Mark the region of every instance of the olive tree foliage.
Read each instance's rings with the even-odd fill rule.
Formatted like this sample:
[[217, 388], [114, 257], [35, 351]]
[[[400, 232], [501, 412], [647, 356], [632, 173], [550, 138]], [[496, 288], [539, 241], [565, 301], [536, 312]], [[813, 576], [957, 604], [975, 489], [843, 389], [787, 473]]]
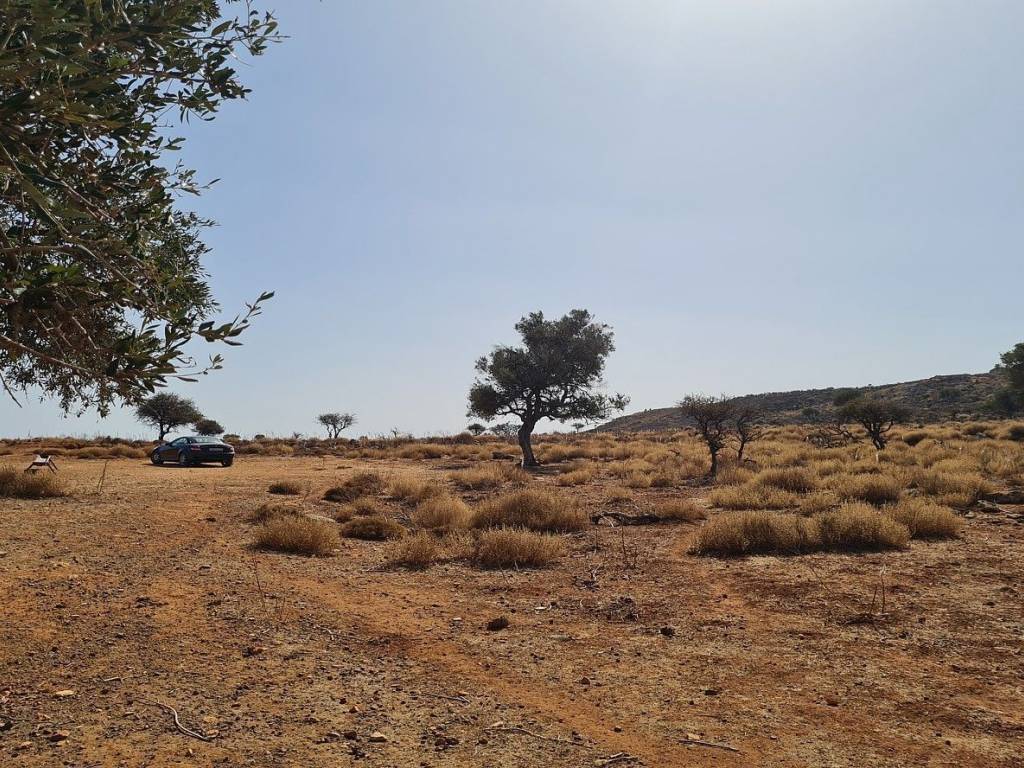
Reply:
[[136, 417], [142, 422], [158, 429], [158, 441], [163, 442], [167, 433], [181, 426], [201, 422], [204, 418], [192, 400], [167, 392], [162, 392], [151, 396], [140, 403], [136, 407]]
[[522, 346], [498, 346], [476, 362], [477, 378], [470, 389], [468, 416], [490, 421], [500, 416], [511, 416], [519, 419], [518, 438], [524, 467], [538, 466], [531, 444], [531, 436], [538, 422], [545, 418], [563, 422], [571, 420], [598, 421], [627, 406], [628, 398], [621, 394], [607, 395], [599, 392], [606, 360], [614, 348], [612, 331], [609, 326], [596, 322], [588, 311], [576, 308], [557, 320], [546, 320], [542, 312], [534, 312], [522, 318], [515, 327], [522, 340]]
[[888, 443], [888, 434], [895, 425], [907, 421], [911, 415], [909, 409], [897, 403], [874, 399], [861, 398], [849, 402], [837, 412], [837, 420], [840, 424], [850, 422], [858, 424], [866, 431], [868, 437], [877, 450], [884, 450]]
[[233, 344], [272, 293], [263, 293], [235, 319], [219, 324], [209, 319], [219, 310], [201, 261], [208, 249], [199, 236], [210, 222], [181, 208], [183, 193], [198, 194], [203, 187], [193, 172], [172, 160], [184, 139], [172, 135], [175, 123], [193, 118], [211, 121], [222, 102], [243, 98], [247, 93], [234, 68], [239, 54], [260, 55], [277, 36], [275, 20], [233, 0], [0, 0], [0, 383], [11, 397], [34, 387], [59, 400], [64, 411], [94, 406], [104, 415], [115, 401], [137, 402], [173, 377], [187, 380], [222, 366], [219, 354], [199, 364], [185, 348], [192, 339]]
[[193, 424], [197, 434], [205, 436], [213, 436], [223, 434], [226, 430], [215, 420], [207, 418], [203, 418]]
[[330, 439], [338, 439], [341, 432], [354, 424], [357, 418], [351, 413], [342, 413], [332, 412], [321, 414], [317, 417], [317, 421], [326, 428]]

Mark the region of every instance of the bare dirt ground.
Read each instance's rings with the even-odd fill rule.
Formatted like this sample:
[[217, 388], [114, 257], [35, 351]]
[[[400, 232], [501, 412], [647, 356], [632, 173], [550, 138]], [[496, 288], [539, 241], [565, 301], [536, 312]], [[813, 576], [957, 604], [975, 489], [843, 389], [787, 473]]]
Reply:
[[[270, 480], [296, 478], [318, 493], [359, 468], [421, 472], [444, 478], [443, 463], [240, 457], [235, 467], [184, 470], [131, 460], [111, 460], [102, 491], [96, 492], [103, 461], [66, 460], [61, 464], [74, 496], [46, 501], [0, 500], [0, 764], [15, 766], [678, 766], [1023, 766], [1024, 755], [1024, 524], [988, 514], [970, 518], [962, 540], [920, 543], [898, 553], [716, 560], [685, 554], [691, 524], [595, 530], [569, 537], [571, 554], [550, 570], [511, 572], [482, 571], [457, 562], [414, 573], [385, 567], [387, 544], [345, 540], [338, 555], [324, 559], [251, 552], [244, 515], [266, 499]], [[485, 622], [503, 614], [511, 620], [507, 630], [486, 631]], [[165, 705], [176, 709], [182, 725], [210, 740], [182, 734]], [[885, 611], [871, 598], [885, 582]]]

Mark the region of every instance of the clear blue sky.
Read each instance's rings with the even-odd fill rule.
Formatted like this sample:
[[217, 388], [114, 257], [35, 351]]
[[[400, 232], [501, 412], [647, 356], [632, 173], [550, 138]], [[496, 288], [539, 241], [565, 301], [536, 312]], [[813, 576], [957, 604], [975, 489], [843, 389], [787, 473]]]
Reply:
[[[669, 405], [689, 391], [734, 393], [890, 382], [947, 373], [984, 371], [1024, 334], [1019, 288], [1024, 284], [1024, 88], [1024, 4], [1014, 1], [694, 1], [422, 2], [289, 0], [277, 9], [286, 41], [245, 69], [252, 98], [226, 107], [216, 122], [192, 127], [186, 158], [206, 178], [223, 178], [198, 206], [219, 222], [208, 264], [226, 309], [271, 288], [278, 294], [238, 349], [226, 350], [227, 368], [196, 385], [173, 386], [234, 432], [315, 432], [318, 412], [349, 409], [360, 417], [352, 436], [400, 428], [418, 433], [461, 429], [474, 359], [499, 342], [514, 342], [513, 323], [531, 309], [553, 314], [584, 306], [615, 328], [617, 345], [606, 374], [610, 388], [633, 396], [633, 409]], [[0, 434], [145, 434], [128, 413], [64, 420], [53, 402], [16, 406], [0, 403]]]

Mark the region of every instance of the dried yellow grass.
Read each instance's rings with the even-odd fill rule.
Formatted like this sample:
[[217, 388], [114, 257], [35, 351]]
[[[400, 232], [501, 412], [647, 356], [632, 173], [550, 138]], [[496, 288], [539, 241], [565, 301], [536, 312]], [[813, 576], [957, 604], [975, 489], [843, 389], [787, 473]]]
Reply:
[[295, 515], [273, 516], [256, 531], [255, 546], [260, 549], [312, 556], [328, 556], [340, 545], [336, 526], [328, 522]]
[[352, 538], [365, 540], [378, 541], [398, 539], [404, 536], [406, 532], [404, 527], [394, 521], [381, 517], [356, 517], [344, 524], [341, 528], [341, 535], [346, 538]]
[[422, 528], [434, 530], [450, 530], [467, 527], [472, 516], [472, 511], [462, 499], [448, 495], [439, 495], [423, 500], [411, 515], [414, 524]]
[[554, 492], [536, 489], [523, 489], [488, 501], [481, 505], [472, 518], [472, 528], [516, 527], [545, 532], [568, 532], [580, 530], [588, 524], [586, 518], [573, 499]]
[[924, 499], [906, 499], [885, 510], [886, 514], [909, 530], [912, 539], [939, 539], [954, 538], [958, 536], [963, 526], [963, 522], [951, 509]]
[[539, 567], [547, 565], [563, 555], [565, 550], [562, 542], [553, 536], [532, 531], [510, 528], [498, 528], [481, 532], [477, 538], [471, 560], [477, 565], [484, 568], [516, 568]]
[[441, 548], [436, 538], [428, 533], [420, 531], [393, 544], [388, 559], [389, 564], [416, 570], [421, 570], [425, 569], [438, 560], [441, 552]]

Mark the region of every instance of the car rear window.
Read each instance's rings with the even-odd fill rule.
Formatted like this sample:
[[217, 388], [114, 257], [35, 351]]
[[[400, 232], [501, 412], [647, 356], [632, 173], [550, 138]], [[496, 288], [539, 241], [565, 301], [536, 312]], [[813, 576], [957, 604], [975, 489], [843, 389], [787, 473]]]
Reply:
[[194, 443], [207, 444], [218, 444], [221, 442], [218, 438], [212, 437], [207, 437], [202, 436], [194, 438]]

